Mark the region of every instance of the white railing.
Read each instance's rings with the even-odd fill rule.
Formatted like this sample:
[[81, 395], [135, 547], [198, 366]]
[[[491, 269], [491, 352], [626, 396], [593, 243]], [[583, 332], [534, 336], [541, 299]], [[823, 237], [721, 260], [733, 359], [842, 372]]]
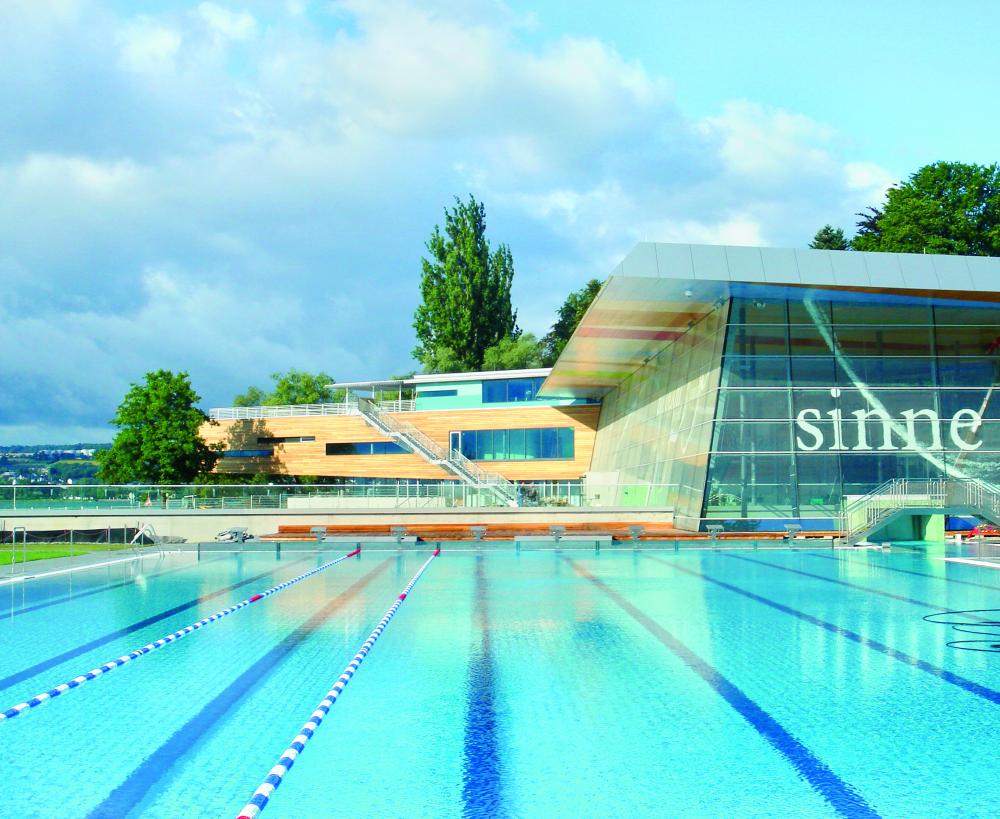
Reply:
[[357, 413], [357, 404], [349, 402], [335, 403], [241, 407], [213, 408], [207, 412], [211, 420], [243, 420], [306, 416], [349, 415]]
[[841, 520], [841, 526], [846, 543], [853, 544], [874, 531], [896, 512], [904, 509], [925, 508], [936, 510], [947, 510], [966, 511], [986, 517], [995, 522], [1000, 521], [1000, 489], [977, 479], [948, 479], [928, 480], [891, 479], [868, 494], [853, 500], [845, 505]]
[[431, 463], [447, 468], [468, 484], [489, 490], [506, 505], [516, 504], [517, 498], [516, 486], [498, 474], [487, 472], [455, 450], [448, 450], [411, 424], [384, 412], [383, 408], [370, 401], [362, 400], [359, 404], [359, 410], [363, 417], [386, 434], [402, 440]]
[[[208, 410], [209, 419], [217, 421], [228, 420], [246, 420], [289, 417], [347, 415], [358, 414], [358, 401], [310, 404], [240, 407], [212, 408]], [[385, 412], [410, 412], [415, 410], [415, 400], [392, 400], [378, 403], [378, 407]]]

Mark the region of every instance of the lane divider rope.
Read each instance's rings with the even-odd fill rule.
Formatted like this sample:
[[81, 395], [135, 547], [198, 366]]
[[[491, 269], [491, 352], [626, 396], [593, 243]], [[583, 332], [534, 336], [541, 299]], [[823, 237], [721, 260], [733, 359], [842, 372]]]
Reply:
[[285, 589], [292, 585], [359, 554], [362, 548], [358, 547], [354, 551], [250, 597], [225, 609], [216, 612], [188, 626], [121, 656], [19, 704], [13, 706], [0, 713], [0, 724], [21, 714], [49, 700], [61, 695], [149, 653], [176, 641], [207, 625]]
[[271, 796], [293, 765], [306, 744], [312, 737], [359, 667], [424, 572], [441, 551], [439, 546], [419, 569], [391, 606], [313, 713], [260, 786], [256, 790], [250, 800], [241, 811], [237, 819], [256, 819], [267, 804]]

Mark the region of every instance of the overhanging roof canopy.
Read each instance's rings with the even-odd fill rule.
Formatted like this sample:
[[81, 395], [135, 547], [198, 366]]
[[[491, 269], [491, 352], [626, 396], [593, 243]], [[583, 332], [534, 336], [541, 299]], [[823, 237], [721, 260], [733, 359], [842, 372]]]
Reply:
[[988, 257], [653, 243], [639, 243], [615, 269], [585, 315], [543, 385], [539, 395], [600, 398], [732, 294], [749, 290], [839, 290], [888, 295], [903, 295], [1000, 301], [1000, 259]]

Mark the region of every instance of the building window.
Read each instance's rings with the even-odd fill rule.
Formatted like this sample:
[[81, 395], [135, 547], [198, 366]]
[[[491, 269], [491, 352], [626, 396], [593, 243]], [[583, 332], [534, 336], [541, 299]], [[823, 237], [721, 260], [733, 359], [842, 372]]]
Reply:
[[418, 391], [417, 396], [419, 398], [429, 398], [452, 397], [457, 397], [457, 389], [436, 389], [434, 390], [426, 390]]
[[471, 460], [499, 460], [572, 459], [574, 455], [574, 429], [570, 427], [560, 428], [539, 428], [459, 431], [452, 433], [453, 446], [457, 442], [457, 447], [463, 456]]
[[326, 455], [373, 455], [406, 454], [410, 453], [409, 449], [397, 443], [390, 441], [377, 441], [371, 442], [326, 443]]
[[490, 380], [482, 382], [482, 403], [522, 402], [536, 400], [537, 393], [544, 381], [544, 377], [535, 377], [533, 378], [519, 378]]
[[277, 436], [273, 437], [257, 437], [257, 444], [275, 445], [280, 444], [308, 442], [315, 442], [315, 436]]
[[273, 455], [273, 449], [253, 449], [251, 450], [230, 450], [222, 453], [224, 458], [242, 458], [265, 457], [269, 457]]

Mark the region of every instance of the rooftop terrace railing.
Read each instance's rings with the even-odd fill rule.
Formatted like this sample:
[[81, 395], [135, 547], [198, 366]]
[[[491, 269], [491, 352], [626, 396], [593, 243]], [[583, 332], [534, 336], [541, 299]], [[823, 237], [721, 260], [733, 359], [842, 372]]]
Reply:
[[[348, 402], [265, 406], [212, 408], [208, 410], [209, 419], [217, 421], [228, 420], [249, 420], [274, 418], [341, 415], [355, 415], [359, 413], [357, 400]], [[385, 412], [410, 412], [415, 410], [415, 401], [406, 399], [377, 402], [380, 409]]]

